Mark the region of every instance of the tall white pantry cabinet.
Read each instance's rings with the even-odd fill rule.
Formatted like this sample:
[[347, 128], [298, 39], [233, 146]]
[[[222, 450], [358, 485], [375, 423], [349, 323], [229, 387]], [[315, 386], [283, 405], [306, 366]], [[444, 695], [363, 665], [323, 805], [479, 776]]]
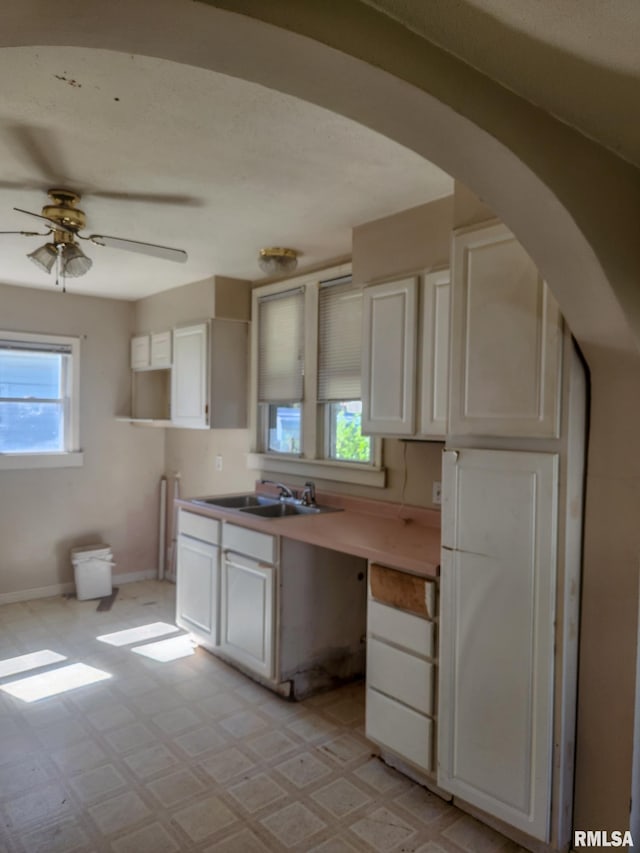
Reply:
[[567, 849], [571, 828], [582, 494], [586, 397], [584, 372], [553, 297], [528, 256], [505, 226], [494, 223], [454, 234], [452, 266], [449, 423], [443, 465], [443, 484], [438, 725], [437, 729], [438, 785], [456, 799], [498, 819], [503, 824], [559, 849]]

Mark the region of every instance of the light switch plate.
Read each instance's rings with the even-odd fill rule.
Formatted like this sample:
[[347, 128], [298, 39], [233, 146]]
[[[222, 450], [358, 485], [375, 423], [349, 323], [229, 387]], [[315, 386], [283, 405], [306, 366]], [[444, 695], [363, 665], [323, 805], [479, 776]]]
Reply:
[[432, 503], [435, 505], [441, 505], [442, 499], [442, 485], [440, 481], [434, 481], [432, 488]]

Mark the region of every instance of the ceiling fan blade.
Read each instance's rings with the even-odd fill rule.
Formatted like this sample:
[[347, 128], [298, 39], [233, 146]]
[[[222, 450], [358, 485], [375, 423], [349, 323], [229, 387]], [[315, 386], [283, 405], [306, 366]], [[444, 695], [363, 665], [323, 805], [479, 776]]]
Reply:
[[198, 197], [184, 194], [154, 193], [123, 191], [103, 191], [98, 189], [94, 189], [86, 185], [80, 188], [81, 195], [110, 200], [159, 205], [165, 205], [191, 207], [204, 207], [204, 200]]
[[20, 208], [14, 207], [13, 209], [18, 212], [32, 216], [43, 220], [53, 225], [55, 230], [63, 231], [74, 235], [77, 233], [73, 229], [68, 227], [62, 223], [44, 216]]
[[17, 234], [25, 236], [48, 236], [52, 231], [44, 232], [17, 231], [0, 231], [0, 235], [4, 235]]
[[51, 130], [23, 124], [15, 124], [7, 127], [4, 131], [17, 156], [23, 161], [27, 161], [31, 169], [35, 169], [50, 185], [60, 185], [65, 186], [67, 181], [67, 171], [65, 167], [64, 149], [59, 146], [55, 137]]
[[182, 250], [149, 243], [108, 236], [94, 234], [85, 239], [89, 239], [95, 244], [124, 250], [182, 263], [186, 262], [188, 257], [186, 252]]

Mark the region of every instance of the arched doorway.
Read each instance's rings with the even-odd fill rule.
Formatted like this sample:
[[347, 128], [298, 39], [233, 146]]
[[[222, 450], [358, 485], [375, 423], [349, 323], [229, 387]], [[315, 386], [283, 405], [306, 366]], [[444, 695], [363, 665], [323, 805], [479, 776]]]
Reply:
[[86, 3], [80, 15], [74, 2], [63, 0], [53, 17], [41, 0], [26, 4], [11, 0], [5, 11], [1, 45], [74, 45], [150, 55], [243, 77], [318, 104], [364, 124], [425, 156], [467, 184], [511, 227], [546, 277], [585, 353], [592, 377], [592, 419], [585, 526], [585, 565], [579, 711], [576, 820], [582, 828], [623, 829], [627, 821], [631, 783], [638, 583], [637, 573], [640, 458], [640, 369], [636, 343], [640, 314], [640, 252], [634, 235], [640, 207], [640, 183], [635, 169], [427, 43], [357, 3], [345, 3], [346, 17], [336, 23], [330, 4], [304, 4], [293, 16], [283, 3], [253, 13], [272, 16], [270, 24], [204, 5], [138, 1], [114, 4]]

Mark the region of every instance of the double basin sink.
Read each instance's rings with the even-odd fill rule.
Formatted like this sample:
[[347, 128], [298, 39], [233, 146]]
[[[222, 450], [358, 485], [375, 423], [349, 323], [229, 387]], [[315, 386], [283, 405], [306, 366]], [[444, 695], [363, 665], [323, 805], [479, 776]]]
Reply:
[[314, 505], [307, 505], [251, 493], [247, 494], [194, 499], [193, 503], [214, 508], [234, 509], [245, 513], [262, 517], [273, 518], [308, 515], [336, 511], [336, 508]]

